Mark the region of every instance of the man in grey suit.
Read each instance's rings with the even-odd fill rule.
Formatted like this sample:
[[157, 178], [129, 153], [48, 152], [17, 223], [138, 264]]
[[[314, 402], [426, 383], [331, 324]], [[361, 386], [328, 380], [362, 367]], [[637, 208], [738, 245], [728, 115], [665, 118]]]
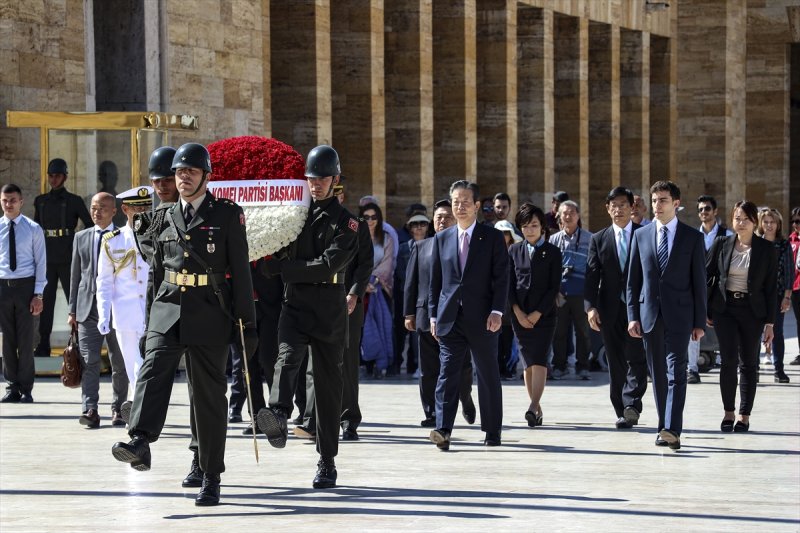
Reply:
[[[439, 344], [431, 335], [428, 307], [431, 262], [434, 241], [432, 237], [412, 244], [406, 275], [404, 293], [404, 326], [409, 331], [416, 331], [420, 373], [419, 384], [421, 401], [425, 418], [419, 424], [423, 427], [436, 427], [435, 398], [435, 389], [440, 371]], [[471, 356], [466, 356], [462, 370], [459, 396], [462, 406], [462, 414], [469, 424], [475, 423], [476, 409], [471, 397], [472, 381], [472, 367]], [[450, 201], [445, 199], [435, 203], [433, 220], [434, 228], [437, 233], [455, 224]]]
[[659, 181], [652, 185], [650, 190], [655, 222], [633, 233], [627, 288], [628, 333], [635, 338], [643, 337], [659, 419], [656, 445], [679, 449], [683, 421], [682, 416], [686, 396], [687, 376], [687, 356], [689, 339], [698, 340], [704, 335], [706, 315], [706, 292], [705, 253], [702, 235], [691, 227], [677, 220], [676, 214], [680, 201], [680, 189], [670, 181]]
[[92, 198], [90, 214], [95, 225], [80, 231], [75, 234], [72, 252], [68, 323], [71, 328], [77, 327], [82, 369], [81, 385], [82, 391], [82, 414], [79, 420], [80, 424], [94, 430], [100, 426], [100, 417], [98, 411], [100, 367], [100, 352], [104, 338], [107, 343], [112, 369], [112, 426], [125, 426], [125, 422], [120, 415], [121, 404], [126, 400], [129, 383], [125, 370], [125, 364], [113, 329], [107, 334], [100, 334], [97, 325], [99, 317], [96, 302], [96, 283], [98, 254], [103, 235], [115, 229], [112, 220], [116, 210], [114, 197], [108, 193], [98, 193]]

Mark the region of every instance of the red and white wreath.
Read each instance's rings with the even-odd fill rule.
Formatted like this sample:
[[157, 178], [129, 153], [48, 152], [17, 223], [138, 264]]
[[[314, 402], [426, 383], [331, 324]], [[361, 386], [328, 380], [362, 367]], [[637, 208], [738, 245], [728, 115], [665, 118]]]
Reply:
[[276, 139], [256, 136], [242, 136], [217, 141], [208, 145], [212, 166], [212, 175], [208, 190], [218, 198], [228, 198], [241, 206], [245, 214], [250, 259], [254, 260], [274, 253], [296, 239], [304, 225], [310, 203], [310, 195], [304, 175], [305, 164], [303, 157], [290, 146]]

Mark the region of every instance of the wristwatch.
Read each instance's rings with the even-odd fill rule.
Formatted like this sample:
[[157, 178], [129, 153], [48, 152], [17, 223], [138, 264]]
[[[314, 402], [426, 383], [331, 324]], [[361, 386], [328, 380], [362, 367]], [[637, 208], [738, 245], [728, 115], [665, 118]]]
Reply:
[[41, 293], [36, 293], [35, 292], [34, 297], [41, 300], [43, 299], [43, 294]]

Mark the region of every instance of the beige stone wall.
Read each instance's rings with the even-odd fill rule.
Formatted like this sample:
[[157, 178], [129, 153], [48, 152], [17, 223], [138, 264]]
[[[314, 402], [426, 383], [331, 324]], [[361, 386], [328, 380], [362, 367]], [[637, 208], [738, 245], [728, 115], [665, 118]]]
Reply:
[[93, 108], [93, 98], [87, 92], [84, 52], [84, 12], [82, 0], [33, 0], [21, 2], [10, 0], [2, 0], [0, 4], [0, 125], [0, 184], [14, 182], [21, 186], [28, 201], [23, 212], [32, 214], [33, 198], [39, 191], [41, 184], [39, 153], [39, 131], [34, 129], [13, 129], [5, 127], [6, 110], [45, 110], [82, 111]]

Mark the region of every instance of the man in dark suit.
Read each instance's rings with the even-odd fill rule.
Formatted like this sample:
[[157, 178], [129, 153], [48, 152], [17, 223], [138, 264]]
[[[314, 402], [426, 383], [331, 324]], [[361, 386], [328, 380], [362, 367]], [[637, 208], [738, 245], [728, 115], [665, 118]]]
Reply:
[[704, 334], [706, 321], [706, 291], [705, 254], [702, 235], [693, 228], [677, 220], [676, 213], [680, 203], [680, 189], [670, 181], [659, 181], [652, 185], [650, 191], [655, 222], [635, 232], [633, 237], [627, 287], [628, 333], [635, 338], [643, 337], [659, 418], [657, 444], [679, 450], [687, 383], [687, 354], [689, 338], [699, 340]]
[[481, 428], [486, 434], [484, 445], [497, 446], [501, 445], [502, 408], [502, 392], [499, 369], [497, 362], [498, 334], [507, 300], [509, 271], [507, 251], [502, 233], [494, 229], [475, 223], [480, 204], [478, 185], [461, 179], [450, 186], [450, 199], [457, 225], [439, 233], [434, 237], [429, 295], [429, 312], [432, 336], [439, 341], [441, 367], [435, 394], [437, 428], [431, 431], [430, 438], [442, 451], [449, 449], [450, 437], [456, 413], [464, 359], [472, 352], [478, 375], [478, 388], [481, 418]]
[[99, 387], [101, 357], [100, 353], [104, 338], [108, 345], [112, 371], [112, 425], [124, 427], [125, 423], [120, 414], [121, 405], [127, 398], [129, 382], [125, 369], [125, 363], [113, 328], [105, 335], [98, 330], [99, 316], [96, 299], [96, 283], [99, 251], [102, 237], [115, 229], [112, 220], [116, 210], [116, 199], [108, 193], [97, 193], [91, 200], [91, 216], [95, 225], [80, 231], [75, 235], [72, 250], [69, 301], [68, 324], [73, 328], [77, 327], [82, 369], [81, 381], [82, 395], [82, 414], [79, 419], [80, 424], [94, 430], [100, 426], [100, 417], [98, 411]]
[[633, 193], [625, 187], [616, 187], [610, 191], [606, 199], [606, 207], [612, 222], [610, 226], [593, 235], [590, 245], [585, 286], [585, 298], [590, 306], [587, 312], [590, 327], [601, 333], [606, 350], [610, 383], [610, 398], [617, 417], [616, 425], [617, 429], [625, 429], [637, 424], [642, 410], [642, 399], [647, 387], [647, 371], [646, 360], [642, 341], [627, 334], [626, 284], [628, 271], [630, 245], [633, 233], [641, 227], [630, 220]]
[[176, 370], [185, 351], [191, 401], [190, 424], [197, 436], [199, 465], [203, 472], [202, 488], [195, 500], [196, 506], [218, 505], [220, 496], [220, 475], [225, 469], [224, 459], [228, 409], [226, 367], [230, 339], [240, 339], [239, 325], [244, 325], [245, 353], [252, 358], [258, 342], [244, 215], [241, 207], [227, 200], [214, 198], [207, 190], [207, 182], [211, 176], [211, 161], [206, 147], [196, 143], [188, 143], [177, 149], [172, 164], [180, 199], [166, 210], [159, 234], [153, 237], [155, 249], [152, 268], [163, 275], [150, 311], [144, 362], [137, 382], [129, 426], [130, 443], [118, 442], [112, 448], [113, 457], [139, 471], [150, 470], [150, 444], [159, 438], [165, 421]]
[[[419, 358], [420, 376], [419, 380], [420, 396], [425, 417], [419, 424], [423, 427], [436, 427], [435, 398], [435, 389], [440, 371], [439, 344], [431, 335], [428, 308], [431, 262], [434, 241], [433, 237], [411, 244], [411, 251], [405, 279], [404, 302], [404, 324], [407, 330], [417, 332], [417, 343]], [[471, 397], [472, 381], [472, 369], [471, 356], [464, 359], [461, 386], [458, 393], [462, 404], [462, 413], [466, 421], [470, 424], [475, 422], [476, 409]], [[441, 200], [435, 204], [433, 221], [436, 234], [452, 226], [455, 222], [449, 200]]]

